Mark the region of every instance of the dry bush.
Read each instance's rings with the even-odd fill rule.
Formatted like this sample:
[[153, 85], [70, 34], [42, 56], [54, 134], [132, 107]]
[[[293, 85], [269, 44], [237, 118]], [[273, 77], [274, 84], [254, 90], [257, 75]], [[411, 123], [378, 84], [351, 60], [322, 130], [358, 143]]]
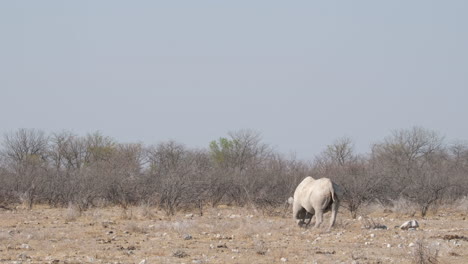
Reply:
[[412, 263], [419, 264], [435, 264], [440, 263], [438, 260], [438, 255], [439, 251], [436, 249], [432, 249], [427, 245], [426, 241], [422, 239], [418, 239], [415, 244], [415, 247], [412, 253]]
[[411, 216], [411, 217], [415, 215], [417, 211], [417, 207], [415, 204], [408, 200], [404, 198], [401, 197], [396, 200], [391, 201], [391, 210], [398, 215], [402, 216], [404, 215]]

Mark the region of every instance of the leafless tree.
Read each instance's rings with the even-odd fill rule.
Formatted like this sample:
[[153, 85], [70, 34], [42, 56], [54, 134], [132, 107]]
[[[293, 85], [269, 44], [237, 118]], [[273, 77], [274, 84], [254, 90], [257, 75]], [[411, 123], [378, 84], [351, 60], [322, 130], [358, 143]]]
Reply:
[[316, 159], [315, 166], [315, 172], [318, 177], [328, 177], [338, 184], [344, 196], [339, 198], [343, 200], [343, 206], [349, 210], [354, 219], [357, 215], [358, 209], [364, 204], [376, 198], [379, 190], [382, 186], [382, 177], [373, 171], [371, 165], [366, 157], [358, 155], [354, 153], [354, 147], [351, 139], [347, 138], [342, 138], [337, 140], [334, 144], [327, 146], [327, 149]]
[[2, 153], [10, 169], [15, 175], [15, 183], [14, 190], [22, 194], [22, 199], [26, 202], [28, 207], [31, 208], [36, 195], [36, 191], [42, 183], [41, 178], [43, 178], [47, 168], [48, 138], [42, 131], [31, 129], [20, 129], [15, 132], [5, 134], [3, 142], [3, 151]]
[[450, 180], [446, 178], [448, 159], [446, 151], [443, 144], [443, 140], [436, 132], [417, 127], [410, 129], [396, 131], [389, 137], [385, 138], [384, 143], [376, 144], [373, 148], [373, 152], [374, 160], [380, 162], [389, 184], [388, 189], [391, 193], [387, 193], [387, 195], [394, 198], [402, 196], [418, 204], [421, 214], [425, 216], [430, 206], [443, 197], [444, 191], [451, 185]]

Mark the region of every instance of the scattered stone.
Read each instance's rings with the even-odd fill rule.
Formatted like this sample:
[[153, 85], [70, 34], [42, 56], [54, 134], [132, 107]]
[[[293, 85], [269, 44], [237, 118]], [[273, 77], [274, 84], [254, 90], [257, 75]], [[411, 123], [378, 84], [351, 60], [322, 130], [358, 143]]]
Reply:
[[405, 230], [411, 229], [415, 229], [419, 227], [419, 223], [415, 220], [411, 220], [409, 221], [408, 221], [404, 223], [400, 226], [400, 229]]
[[191, 240], [192, 238], [193, 237], [189, 234], [186, 234], [183, 236], [184, 240]]
[[466, 237], [462, 235], [445, 235], [441, 238], [444, 240], [459, 240], [468, 241], [468, 237]]
[[138, 263], [140, 264], [146, 264], [147, 263], [146, 259], [143, 259], [143, 260]]
[[370, 237], [373, 238], [375, 237], [375, 234], [370, 234]]
[[23, 260], [30, 259], [30, 256], [26, 255], [28, 254], [22, 253], [18, 255], [18, 259]]
[[416, 246], [415, 245], [414, 243], [411, 243], [407, 246], [412, 247]]
[[191, 214], [187, 214], [186, 213], [185, 218], [191, 218], [195, 215]]
[[323, 251], [319, 250], [314, 253], [319, 254], [331, 255], [336, 253], [336, 252], [335, 250], [331, 251]]
[[282, 257], [280, 260], [283, 262], [287, 262], [287, 258]]
[[387, 246], [386, 244], [387, 248], [391, 248], [392, 247], [391, 244], [387, 244]]
[[21, 247], [23, 249], [30, 249], [30, 246], [27, 244], [22, 244]]
[[217, 245], [217, 248], [228, 248], [226, 244], [225, 243], [223, 244]]

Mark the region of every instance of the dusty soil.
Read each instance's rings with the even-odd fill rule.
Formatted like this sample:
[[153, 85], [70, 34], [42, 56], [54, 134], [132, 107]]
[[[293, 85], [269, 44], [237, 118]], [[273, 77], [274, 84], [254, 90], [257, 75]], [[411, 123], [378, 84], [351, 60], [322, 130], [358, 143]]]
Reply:
[[[434, 256], [441, 263], [468, 263], [468, 223], [466, 211], [439, 212], [424, 218], [399, 215], [392, 212], [376, 211], [368, 215], [376, 224], [385, 225], [389, 229], [363, 229], [367, 218], [352, 220], [344, 210], [339, 213], [336, 227], [330, 233], [323, 229], [305, 229], [297, 227], [287, 212], [279, 211], [274, 215], [267, 216], [253, 209], [223, 207], [206, 209], [202, 217], [195, 212], [184, 212], [170, 218], [156, 208], [136, 207], [125, 210], [118, 208], [96, 208], [80, 213], [75, 209], [53, 209], [39, 205], [32, 210], [0, 210], [0, 263], [269, 263], [411, 263], [415, 257], [415, 252], [425, 257]], [[419, 221], [420, 228], [416, 230], [401, 230], [394, 227], [412, 219]], [[325, 214], [325, 222], [330, 217]], [[419, 248], [421, 241], [423, 247]]]

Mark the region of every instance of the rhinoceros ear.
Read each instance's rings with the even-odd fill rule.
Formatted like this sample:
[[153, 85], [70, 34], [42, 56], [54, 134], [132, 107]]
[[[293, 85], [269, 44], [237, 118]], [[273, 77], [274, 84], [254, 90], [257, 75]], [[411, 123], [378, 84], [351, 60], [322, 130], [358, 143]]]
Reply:
[[292, 198], [294, 197], [289, 197], [288, 199], [288, 203], [291, 204], [293, 204], [294, 199]]

